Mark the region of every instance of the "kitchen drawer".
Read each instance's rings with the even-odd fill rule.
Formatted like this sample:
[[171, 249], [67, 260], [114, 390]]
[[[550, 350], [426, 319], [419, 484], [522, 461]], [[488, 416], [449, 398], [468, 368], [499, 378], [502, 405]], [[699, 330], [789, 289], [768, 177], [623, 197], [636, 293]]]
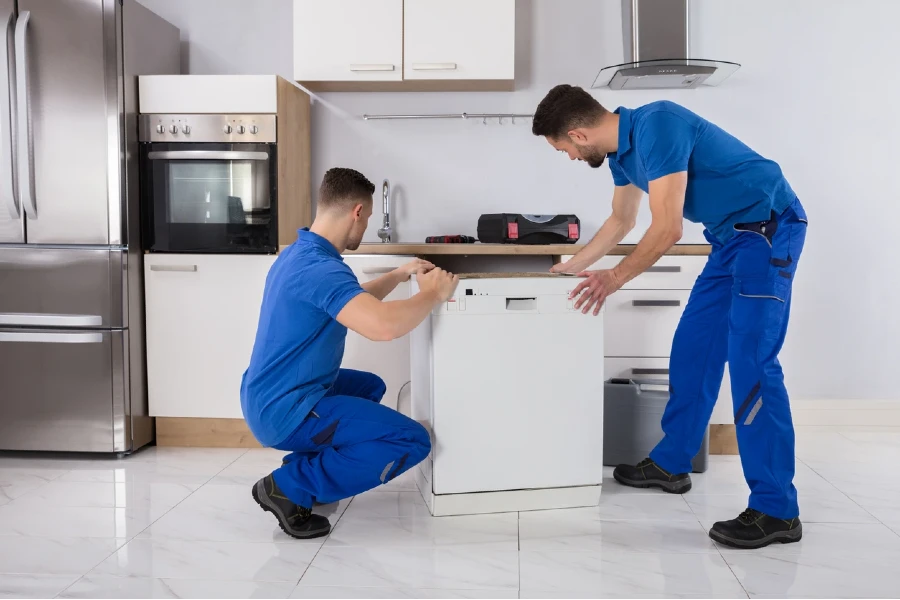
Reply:
[[606, 380], [613, 378], [646, 379], [669, 380], [669, 357], [609, 357], [604, 360], [604, 376]]
[[670, 355], [672, 341], [675, 330], [690, 294], [690, 290], [627, 290], [623, 289], [609, 296], [606, 301], [605, 334], [605, 356], [618, 357], [665, 357]]
[[[656, 264], [624, 285], [622, 290], [637, 289], [668, 289], [687, 290], [691, 289], [706, 263], [708, 257], [702, 256], [662, 256]], [[605, 256], [595, 263], [589, 270], [611, 269], [617, 266], [624, 256]]]

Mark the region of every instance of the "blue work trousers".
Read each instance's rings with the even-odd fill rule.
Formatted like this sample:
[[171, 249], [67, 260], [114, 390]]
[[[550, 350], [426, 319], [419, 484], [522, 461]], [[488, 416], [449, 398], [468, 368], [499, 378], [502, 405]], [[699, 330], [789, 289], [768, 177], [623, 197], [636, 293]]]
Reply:
[[314, 501], [325, 504], [356, 495], [393, 479], [427, 457], [431, 449], [430, 436], [422, 425], [398, 412], [380, 404], [386, 388], [381, 378], [370, 373], [341, 369], [332, 389], [322, 398], [289, 438], [274, 448], [292, 452], [286, 457], [287, 463], [273, 473], [277, 485], [292, 502], [310, 508]]
[[729, 366], [737, 438], [744, 475], [750, 489], [748, 507], [776, 518], [791, 519], [799, 516], [797, 493], [793, 483], [795, 468], [795, 439], [788, 396], [778, 355], [784, 341], [790, 313], [792, 285], [807, 233], [806, 214], [798, 199], [788, 209], [766, 222], [735, 225], [735, 236], [723, 244], [706, 231], [712, 249], [707, 263], [696, 282], [674, 336], [670, 362], [670, 398], [661, 421], [664, 437], [649, 456], [664, 469], [673, 473], [690, 473], [692, 459], [698, 452], [720, 389], [726, 362]]

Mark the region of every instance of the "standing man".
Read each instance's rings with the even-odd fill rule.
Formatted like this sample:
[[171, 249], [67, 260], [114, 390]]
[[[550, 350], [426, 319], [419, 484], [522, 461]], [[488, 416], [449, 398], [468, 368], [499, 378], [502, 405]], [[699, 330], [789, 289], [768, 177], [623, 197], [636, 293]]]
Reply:
[[[774, 542], [797, 542], [802, 535], [794, 477], [794, 430], [782, 370], [777, 358], [787, 330], [793, 280], [807, 230], [806, 213], [778, 166], [715, 125], [674, 102], [660, 101], [633, 109], [620, 108], [611, 113], [581, 88], [562, 84], [552, 89], [536, 108], [532, 133], [545, 137], [553, 148], [598, 169], [608, 157], [615, 186], [611, 215], [583, 250], [552, 270], [588, 276], [573, 292], [577, 309], [597, 315], [605, 299], [655, 263], [681, 238], [683, 218], [703, 224], [712, 249], [707, 264], [696, 282], [674, 337], [670, 363], [670, 398], [661, 422], [665, 436], [642, 463], [617, 466], [613, 477], [624, 486], [657, 487], [672, 493], [686, 493], [691, 487], [691, 460], [698, 452], [721, 386], [726, 360], [730, 366], [735, 423], [743, 471], [751, 491], [748, 507], [736, 519], [715, 523], [709, 533], [714, 541], [740, 548], [759, 548]], [[642, 193], [648, 193], [652, 222], [633, 252], [612, 270], [584, 271], [615, 247], [634, 226]]]
[[[258, 329], [249, 367], [244, 375], [241, 388], [242, 410], [249, 427], [261, 445], [289, 452], [281, 467], [258, 481], [252, 488], [253, 499], [265, 510], [273, 514], [286, 534], [299, 539], [326, 535], [331, 529], [327, 518], [311, 513], [314, 503], [332, 503], [386, 483], [422, 461], [431, 450], [430, 435], [418, 422], [380, 404], [386, 385], [377, 375], [340, 368], [348, 328], [373, 341], [388, 341], [407, 334], [453, 294], [459, 279], [419, 259], [362, 286], [340, 255], [346, 250], [358, 249], [372, 213], [374, 185], [358, 171], [336, 167], [325, 174], [319, 193], [315, 220], [310, 228], [301, 230], [295, 243], [281, 252], [267, 276]], [[420, 292], [408, 300], [382, 301], [395, 287], [416, 273]]]

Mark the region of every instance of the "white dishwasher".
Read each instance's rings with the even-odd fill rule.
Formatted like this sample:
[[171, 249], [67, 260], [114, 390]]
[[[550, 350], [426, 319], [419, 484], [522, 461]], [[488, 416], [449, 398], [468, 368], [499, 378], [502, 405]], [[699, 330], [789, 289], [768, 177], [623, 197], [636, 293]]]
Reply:
[[417, 469], [417, 484], [434, 516], [590, 506], [598, 504], [603, 467], [603, 316], [585, 316], [567, 298], [579, 279], [551, 274], [463, 274], [454, 299], [438, 306], [411, 336], [412, 416], [431, 431], [433, 452]]

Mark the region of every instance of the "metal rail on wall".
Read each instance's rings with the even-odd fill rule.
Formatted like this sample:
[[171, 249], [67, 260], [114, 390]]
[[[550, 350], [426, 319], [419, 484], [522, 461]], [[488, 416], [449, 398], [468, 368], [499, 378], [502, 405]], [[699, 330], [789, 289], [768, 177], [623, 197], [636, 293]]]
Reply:
[[363, 114], [363, 120], [397, 120], [404, 119], [408, 120], [423, 119], [459, 119], [463, 120], [476, 119], [481, 119], [483, 124], [487, 124], [488, 119], [497, 119], [499, 124], [503, 124], [503, 119], [509, 119], [513, 125], [516, 119], [528, 119], [533, 118], [533, 114], [517, 113], [448, 113], [444, 114], [421, 114], [399, 115], [377, 115]]

